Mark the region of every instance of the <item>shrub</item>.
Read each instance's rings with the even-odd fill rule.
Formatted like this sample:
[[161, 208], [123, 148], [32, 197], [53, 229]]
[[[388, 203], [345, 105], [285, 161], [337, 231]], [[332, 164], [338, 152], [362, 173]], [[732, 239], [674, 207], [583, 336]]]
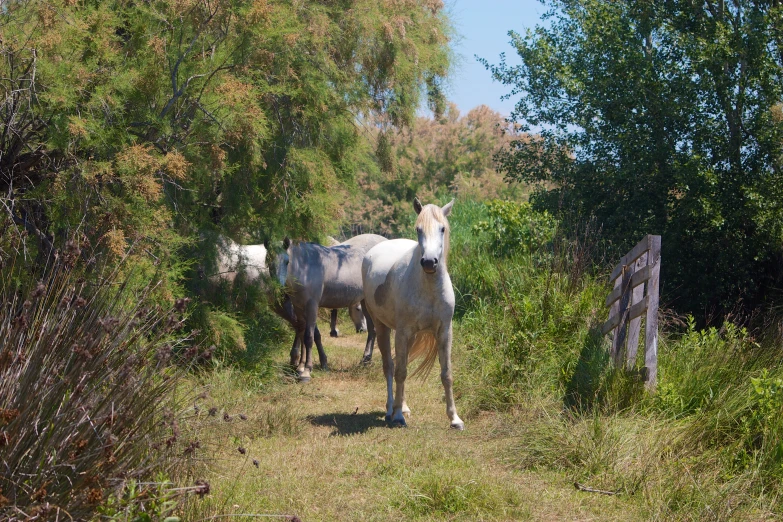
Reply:
[[[179, 435], [177, 404], [171, 395], [181, 373], [169, 360], [178, 352], [190, 359], [200, 354], [197, 345], [184, 349], [186, 339], [176, 333], [187, 301], [179, 300], [169, 312], [144, 307], [145, 295], [136, 295], [110, 277], [95, 287], [65, 269], [56, 269], [31, 287], [16, 285], [10, 270], [0, 282], [3, 304], [0, 310], [0, 460], [5, 464], [0, 471], [0, 519], [19, 517], [22, 512], [32, 517], [85, 519], [94, 515], [111, 498], [123, 505], [119, 511], [146, 510], [160, 498], [155, 487], [143, 487], [145, 495], [128, 495], [132, 481], [151, 480], [157, 473], [174, 471]], [[154, 283], [146, 288], [146, 296], [154, 289]]]
[[473, 226], [474, 233], [487, 232], [490, 240], [490, 249], [495, 255], [500, 257], [510, 255], [514, 253], [536, 253], [553, 240], [557, 226], [557, 222], [547, 211], [537, 212], [533, 210], [529, 203], [518, 203], [509, 201], [495, 200], [487, 203], [489, 219], [485, 221], [481, 221]]

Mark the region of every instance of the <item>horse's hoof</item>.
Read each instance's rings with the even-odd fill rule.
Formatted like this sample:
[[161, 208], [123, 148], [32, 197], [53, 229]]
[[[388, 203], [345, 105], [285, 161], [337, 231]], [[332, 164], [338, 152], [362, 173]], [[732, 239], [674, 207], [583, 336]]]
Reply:
[[305, 371], [300, 371], [298, 375], [298, 379], [300, 383], [309, 383], [311, 379], [311, 375], [309, 370], [303, 370]]
[[327, 364], [321, 364], [320, 367], [321, 371], [325, 372], [329, 372], [330, 370]]
[[391, 427], [396, 428], [407, 428], [407, 424], [403, 417], [402, 419], [396, 419], [392, 420], [391, 425]]
[[464, 422], [461, 421], [459, 422], [452, 423], [450, 426], [452, 430], [453, 429], [460, 431], [463, 431], [464, 429]]
[[391, 422], [392, 416], [390, 415], [385, 415], [384, 419], [385, 421], [385, 422], [389, 423]]
[[360, 364], [363, 366], [368, 366], [371, 364], [372, 360], [371, 361], [371, 356], [364, 356], [362, 359]]
[[335, 337], [333, 338], [339, 337], [339, 331], [337, 330], [334, 330], [330, 331], [330, 337]]

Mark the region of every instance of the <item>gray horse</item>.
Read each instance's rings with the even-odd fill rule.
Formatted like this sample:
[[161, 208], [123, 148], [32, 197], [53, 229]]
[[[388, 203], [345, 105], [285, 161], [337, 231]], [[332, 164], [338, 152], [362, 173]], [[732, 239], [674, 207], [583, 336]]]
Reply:
[[[247, 284], [259, 284], [266, 294], [270, 296], [271, 306], [274, 312], [288, 322], [296, 332], [291, 351], [291, 364], [296, 368], [299, 364], [299, 356], [300, 348], [304, 336], [305, 322], [297, 317], [290, 300], [287, 296], [282, 302], [272, 299], [271, 287], [263, 280], [270, 276], [266, 261], [267, 257], [267, 248], [263, 245], [241, 245], [224, 236], [218, 236], [217, 244], [216, 272], [207, 276], [212, 281], [227, 281], [232, 284], [240, 273], [244, 274]], [[361, 307], [358, 303], [349, 308], [349, 314], [358, 332], [366, 330], [366, 321]], [[327, 358], [322, 345], [320, 331], [315, 327], [314, 338], [320, 357]], [[337, 335], [336, 322], [337, 310], [332, 310], [333, 319], [331, 327], [333, 336]]]
[[[292, 243], [286, 238], [283, 245], [284, 251], [277, 256], [276, 271], [280, 283], [285, 286], [297, 317], [302, 317], [305, 322], [304, 340], [305, 358], [298, 368], [300, 381], [306, 382], [310, 381], [313, 365], [311, 352], [314, 339], [317, 313], [320, 307], [333, 309], [353, 306], [363, 301], [364, 297], [361, 276], [361, 266], [365, 253], [372, 247], [387, 239], [381, 236], [372, 234], [363, 234], [331, 247], [305, 242]], [[367, 323], [368, 335], [363, 359], [365, 363], [370, 361], [375, 338], [375, 330], [364, 306], [362, 307]], [[324, 369], [329, 368], [326, 356], [319, 351], [320, 366]]]

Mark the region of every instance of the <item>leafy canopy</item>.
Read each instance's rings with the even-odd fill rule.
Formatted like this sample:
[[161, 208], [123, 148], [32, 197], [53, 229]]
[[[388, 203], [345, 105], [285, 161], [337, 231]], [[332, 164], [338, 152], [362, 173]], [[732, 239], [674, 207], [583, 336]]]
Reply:
[[744, 306], [759, 303], [781, 274], [778, 261], [783, 241], [783, 174], [781, 170], [781, 111], [783, 52], [783, 9], [779, 4], [760, 1], [646, 1], [551, 0], [547, 27], [540, 26], [525, 35], [509, 33], [522, 62], [519, 66], [485, 63], [496, 79], [510, 86], [518, 101], [512, 116], [524, 125], [543, 129], [539, 140], [516, 142], [499, 157], [508, 179], [548, 184], [534, 198], [535, 204], [581, 221], [595, 215], [619, 253], [650, 232], [663, 235], [663, 292], [674, 306], [704, 319]]
[[186, 241], [198, 238], [198, 231], [210, 228], [241, 240], [259, 240], [285, 232], [295, 236], [318, 235], [330, 230], [341, 213], [341, 197], [352, 185], [355, 172], [367, 151], [361, 146], [357, 120], [371, 114], [381, 115], [387, 127], [411, 125], [423, 94], [438, 111], [444, 101], [439, 88], [449, 68], [449, 25], [440, 0], [346, 0], [325, 2], [298, 0], [181, 0], [145, 2], [56, 0], [49, 2], [6, 2], [0, 15], [0, 119], [0, 189], [6, 226], [14, 223], [17, 233], [11, 240], [6, 234], [0, 248], [31, 248], [45, 255], [74, 237], [84, 257], [99, 263], [130, 254], [136, 267], [166, 266]]

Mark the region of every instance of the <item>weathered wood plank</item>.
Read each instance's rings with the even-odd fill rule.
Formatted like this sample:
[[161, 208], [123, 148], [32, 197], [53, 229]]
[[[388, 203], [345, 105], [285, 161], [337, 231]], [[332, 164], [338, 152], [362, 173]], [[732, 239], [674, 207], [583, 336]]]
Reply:
[[628, 309], [626, 317], [626, 320], [630, 321], [631, 320], [639, 317], [645, 313], [648, 308], [648, 302], [649, 296], [645, 296], [633, 306]]
[[646, 382], [645, 386], [648, 391], [654, 391], [657, 385], [657, 350], [658, 328], [659, 282], [661, 258], [661, 236], [651, 236], [651, 243], [648, 255], [648, 263], [651, 267], [650, 274], [647, 284], [647, 297], [648, 301], [646, 321], [645, 340], [645, 354]]
[[603, 335], [607, 334], [611, 331], [618, 326], [621, 318], [619, 314], [614, 316], [613, 316], [602, 325], [601, 330]]
[[652, 237], [661, 237], [659, 236], [655, 236], [647, 235], [627, 254], [621, 258], [620, 262], [613, 270], [610, 276], [610, 281], [618, 277], [622, 272], [624, 266], [628, 266], [635, 262], [642, 254], [649, 250], [652, 242]]
[[[632, 289], [632, 305], [628, 315], [631, 316], [633, 312], [645, 298], [645, 289], [644, 284], [639, 284], [639, 281], [644, 282], [649, 276], [649, 268], [647, 264], [648, 256], [646, 252], [638, 258], [634, 264], [634, 273], [631, 279], [630, 285]], [[635, 367], [639, 340], [641, 321], [641, 312], [639, 316], [631, 317], [629, 327], [626, 355], [626, 369], [631, 370]]]
[[[618, 306], [617, 314], [620, 319], [615, 335], [613, 339], [611, 355], [616, 368], [619, 368], [623, 362], [628, 323], [625, 318], [629, 305], [630, 299], [630, 293], [625, 291], [617, 302]], [[621, 273], [622, 277], [618, 278], [622, 289], [628, 288], [632, 274], [633, 266], [623, 268]]]
[[[645, 266], [638, 270], [634, 271], [630, 281], [630, 288], [634, 289], [649, 279], [650, 273], [650, 266]], [[623, 288], [622, 286], [616, 286], [613, 290], [607, 297], [605, 304], [605, 306], [609, 306], [622, 296]], [[638, 259], [645, 259], [646, 263], [646, 254]]]

